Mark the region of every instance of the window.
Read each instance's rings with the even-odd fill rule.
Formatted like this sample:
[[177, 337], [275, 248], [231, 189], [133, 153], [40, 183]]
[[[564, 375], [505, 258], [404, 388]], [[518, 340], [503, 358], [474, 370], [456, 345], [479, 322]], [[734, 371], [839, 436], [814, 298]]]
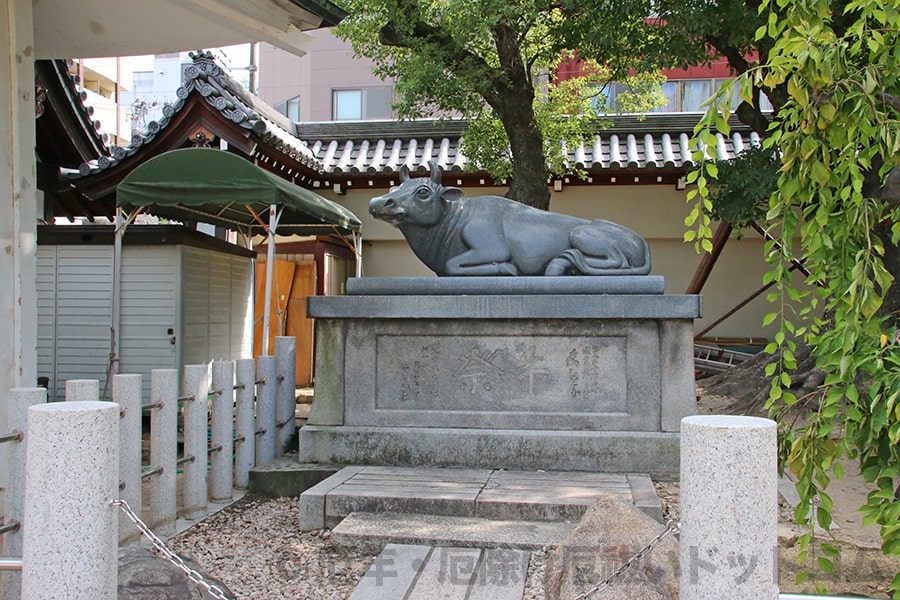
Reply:
[[591, 103], [593, 110], [599, 113], [611, 113], [617, 111], [617, 97], [619, 84], [615, 82], [611, 82], [605, 85], [601, 84], [591, 84], [595, 89], [591, 90], [595, 94], [591, 99]]
[[[760, 92], [760, 109], [763, 111], [772, 111], [772, 106], [766, 95]], [[732, 110], [736, 109], [740, 105], [742, 101], [737, 92], [737, 85], [733, 89], [732, 103], [731, 106]], [[718, 91], [726, 80], [718, 80], [716, 83], [716, 90]]]
[[361, 90], [336, 90], [333, 94], [333, 116], [334, 120], [357, 120], [362, 119], [362, 97], [363, 95]]
[[392, 92], [391, 87], [370, 87], [372, 88], [337, 90], [333, 90], [333, 120], [352, 120], [390, 118], [392, 114], [391, 104]]
[[[706, 109], [702, 106], [712, 95], [714, 90], [718, 91], [727, 79], [693, 79], [691, 80], [671, 80], [663, 83], [662, 90], [668, 101], [667, 105], [653, 110], [654, 113], [684, 112], [700, 112]], [[623, 89], [623, 83], [612, 82], [600, 92], [608, 101], [607, 113], [615, 113], [621, 110], [617, 97]], [[771, 104], [765, 96], [761, 95], [761, 109], [765, 111], [772, 110]], [[736, 93], [732, 99], [732, 111], [742, 102]], [[600, 102], [594, 101], [594, 108], [600, 112]]]
[[681, 111], [701, 111], [701, 106], [712, 94], [712, 80], [706, 79], [699, 79], [697, 80], [688, 80], [680, 82], [682, 87], [681, 101], [682, 101]]
[[664, 106], [653, 110], [652, 112], [675, 112], [679, 111], [678, 104], [679, 87], [677, 83], [678, 82], [668, 81], [662, 85], [662, 89], [664, 96], [668, 99], [668, 103]]
[[295, 97], [287, 100], [285, 103], [284, 113], [291, 121], [296, 122], [300, 121], [300, 96]]

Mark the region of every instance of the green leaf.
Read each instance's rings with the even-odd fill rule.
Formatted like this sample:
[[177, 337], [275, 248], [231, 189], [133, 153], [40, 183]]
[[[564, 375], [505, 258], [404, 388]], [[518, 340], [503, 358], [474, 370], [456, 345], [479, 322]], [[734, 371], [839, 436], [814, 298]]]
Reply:
[[832, 467], [835, 478], [839, 480], [843, 478], [844, 474], [843, 467], [840, 462], [835, 462]]

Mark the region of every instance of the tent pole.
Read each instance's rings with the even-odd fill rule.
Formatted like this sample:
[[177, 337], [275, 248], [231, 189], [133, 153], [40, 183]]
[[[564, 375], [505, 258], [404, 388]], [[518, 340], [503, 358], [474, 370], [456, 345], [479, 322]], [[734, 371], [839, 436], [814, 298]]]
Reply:
[[356, 277], [358, 278], [362, 277], [362, 236], [357, 233], [358, 232], [353, 232], [354, 244], [355, 248], [356, 260]]
[[248, 225], [246, 236], [246, 246], [248, 250], [254, 251], [254, 255], [251, 259], [250, 288], [251, 324], [249, 333], [250, 335], [250, 358], [254, 358], [255, 338], [255, 320], [256, 292], [255, 287], [257, 263], [256, 255], [253, 244], [252, 235], [252, 227]]
[[111, 379], [119, 370], [119, 356], [118, 356], [120, 340], [121, 311], [122, 241], [125, 229], [130, 220], [123, 220], [123, 214], [121, 208], [117, 207], [114, 220], [114, 234], [112, 286], [111, 328], [110, 350], [106, 381], [105, 380], [102, 399], [106, 399], [107, 393], [111, 388]]
[[268, 242], [267, 251], [266, 279], [263, 330], [262, 351], [262, 356], [270, 356], [269, 351], [271, 306], [275, 249], [275, 235], [280, 215], [277, 212], [277, 205], [273, 204], [269, 208]]

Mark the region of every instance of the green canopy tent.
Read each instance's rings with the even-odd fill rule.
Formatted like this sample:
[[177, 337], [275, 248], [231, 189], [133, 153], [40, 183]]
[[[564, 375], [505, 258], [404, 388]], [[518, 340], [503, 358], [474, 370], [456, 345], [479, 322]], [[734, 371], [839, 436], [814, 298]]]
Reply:
[[[127, 226], [142, 211], [177, 221], [197, 221], [228, 228], [246, 235], [249, 246], [254, 235], [265, 233], [268, 237], [268, 253], [263, 332], [263, 354], [267, 356], [272, 288], [272, 271], [276, 233], [307, 235], [334, 233], [346, 241], [350, 237], [357, 260], [357, 276], [361, 269], [361, 255], [360, 220], [349, 210], [309, 190], [305, 189], [262, 169], [240, 156], [221, 150], [205, 148], [190, 148], [169, 151], [151, 159], [136, 168], [120, 182], [117, 188], [116, 244], [114, 252], [114, 267], [113, 330], [118, 331], [119, 258], [121, 251], [121, 236]], [[113, 353], [119, 340], [113, 339]]]

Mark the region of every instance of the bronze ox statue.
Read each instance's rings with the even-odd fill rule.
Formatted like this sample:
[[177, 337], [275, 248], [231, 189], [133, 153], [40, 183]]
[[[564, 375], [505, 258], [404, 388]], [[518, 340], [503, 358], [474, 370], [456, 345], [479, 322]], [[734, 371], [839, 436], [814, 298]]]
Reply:
[[461, 189], [441, 185], [441, 169], [430, 161], [431, 177], [411, 178], [405, 165], [399, 169], [400, 185], [391, 188], [388, 194], [370, 200], [369, 210], [374, 217], [399, 227], [417, 257], [439, 276], [547, 275], [647, 275], [651, 269], [649, 248], [645, 239], [626, 227], [604, 220], [591, 221], [563, 214], [546, 212], [499, 196], [464, 197]]

